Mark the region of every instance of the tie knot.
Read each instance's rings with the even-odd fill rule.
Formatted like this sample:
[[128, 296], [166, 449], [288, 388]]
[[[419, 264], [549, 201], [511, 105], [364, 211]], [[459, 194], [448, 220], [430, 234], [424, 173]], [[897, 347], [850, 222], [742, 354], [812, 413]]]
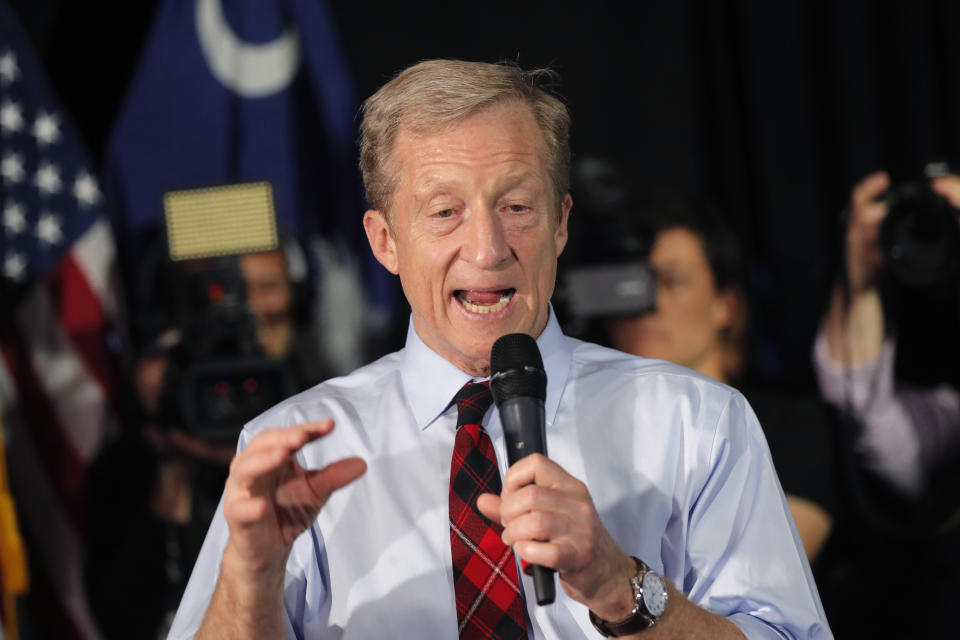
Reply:
[[484, 381], [479, 383], [469, 382], [462, 387], [454, 397], [454, 401], [457, 405], [458, 411], [457, 427], [469, 424], [481, 424], [484, 415], [492, 403], [492, 397], [488, 382]]

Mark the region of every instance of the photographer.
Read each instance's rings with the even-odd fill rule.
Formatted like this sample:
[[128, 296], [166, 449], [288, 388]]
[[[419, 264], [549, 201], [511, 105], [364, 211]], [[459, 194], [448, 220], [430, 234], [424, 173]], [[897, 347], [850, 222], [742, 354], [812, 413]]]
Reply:
[[[890, 177], [884, 172], [876, 172], [863, 179], [852, 191], [849, 223], [846, 232], [846, 287], [837, 286], [815, 346], [814, 359], [823, 397], [840, 407], [850, 409], [863, 428], [857, 442], [869, 466], [906, 497], [918, 498], [927, 487], [932, 472], [956, 456], [960, 442], [960, 397], [954, 388], [941, 384], [928, 388], [910, 388], [898, 383], [894, 376], [895, 339], [886, 323], [880, 285], [885, 259], [878, 237], [889, 208], [881, 196], [891, 187]], [[930, 183], [932, 190], [945, 198], [955, 207], [960, 207], [960, 177], [949, 175], [934, 178]]]
[[[129, 380], [135, 404], [119, 435], [100, 453], [89, 471], [86, 587], [91, 607], [105, 638], [164, 637], [169, 620], [163, 620], [175, 609], [217, 503], [235, 450], [235, 437], [248, 413], [326, 378], [323, 355], [309, 317], [306, 274], [297, 272], [302, 255], [287, 247], [206, 260], [169, 261], [158, 240], [156, 261], [146, 268], [141, 293], [153, 297], [143, 309], [144, 340]], [[230, 381], [231, 391], [217, 398], [216, 381]], [[254, 391], [245, 395], [236, 390], [245, 383]], [[185, 393], [198, 389], [213, 389], [213, 393]]]
[[845, 454], [846, 485], [858, 517], [847, 538], [842, 580], [832, 594], [844, 619], [830, 618], [838, 637], [854, 631], [863, 636], [890, 635], [890, 620], [875, 615], [877, 600], [876, 585], [887, 583], [893, 590], [913, 592], [898, 618], [897, 632], [904, 637], [953, 637], [956, 633], [953, 611], [960, 592], [960, 481], [960, 395], [957, 390], [957, 258], [960, 178], [952, 174], [896, 185], [886, 172], [875, 172], [862, 180], [852, 190], [845, 239], [844, 276], [835, 290], [814, 347], [814, 362], [823, 398], [845, 411], [851, 422]]

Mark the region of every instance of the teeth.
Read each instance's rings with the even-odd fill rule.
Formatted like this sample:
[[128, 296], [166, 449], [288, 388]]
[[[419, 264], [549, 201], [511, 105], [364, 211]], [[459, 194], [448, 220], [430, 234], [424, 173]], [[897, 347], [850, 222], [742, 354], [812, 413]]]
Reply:
[[498, 312], [506, 307], [510, 300], [511, 296], [510, 294], [502, 294], [500, 299], [497, 303], [490, 305], [482, 305], [473, 303], [465, 299], [462, 295], [458, 296], [458, 299], [465, 309], [474, 313], [485, 314]]

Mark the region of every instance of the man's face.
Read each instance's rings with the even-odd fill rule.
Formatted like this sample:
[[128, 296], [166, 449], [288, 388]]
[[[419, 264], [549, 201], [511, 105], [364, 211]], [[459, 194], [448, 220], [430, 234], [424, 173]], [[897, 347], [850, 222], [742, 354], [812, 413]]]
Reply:
[[259, 325], [272, 325], [289, 320], [292, 303], [292, 286], [288, 275], [284, 255], [279, 251], [271, 252], [247, 254], [240, 257], [240, 265], [246, 286], [247, 302]]
[[376, 258], [390, 271], [399, 275], [418, 335], [427, 345], [461, 369], [475, 375], [489, 375], [490, 348], [496, 339], [508, 333], [524, 333], [537, 337], [548, 320], [548, 302], [554, 287], [557, 259], [567, 241], [567, 218], [571, 204], [569, 196], [558, 202], [547, 166], [545, 142], [527, 105], [510, 102], [475, 113], [456, 126], [441, 133], [419, 136], [401, 128], [391, 157], [399, 175], [389, 212], [368, 211], [363, 221]]

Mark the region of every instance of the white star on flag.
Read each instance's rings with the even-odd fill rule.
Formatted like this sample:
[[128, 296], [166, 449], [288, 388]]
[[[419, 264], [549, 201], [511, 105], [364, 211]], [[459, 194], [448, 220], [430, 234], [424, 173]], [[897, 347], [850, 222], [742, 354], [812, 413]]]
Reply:
[[10, 201], [6, 206], [3, 213], [3, 225], [9, 231], [11, 235], [16, 235], [23, 231], [26, 227], [26, 217], [24, 207], [15, 201]]
[[82, 207], [91, 206], [98, 203], [100, 199], [100, 193], [96, 179], [88, 172], [84, 171], [78, 174], [74, 184], [73, 195], [77, 198], [78, 204]]
[[20, 154], [12, 152], [8, 152], [0, 162], [0, 175], [2, 175], [4, 182], [13, 183], [18, 183], [23, 180], [25, 173]]
[[[105, 192], [93, 206], [80, 206], [74, 192], [77, 176], [95, 171], [82, 140], [48, 83], [44, 68], [19, 24], [14, 6], [53, 6], [47, 1], [0, 2], [0, 328], [0, 405], [9, 458], [1, 484], [15, 489], [20, 532], [28, 555], [30, 592], [21, 600], [18, 586], [8, 580], [8, 560], [18, 560], [20, 552], [4, 548], [0, 589], [5, 603], [27, 612], [42, 611], [42, 615], [28, 615], [20, 636], [90, 640], [103, 638], [84, 588], [85, 525], [96, 519], [82, 482], [119, 422], [113, 401], [124, 388], [111, 343], [115, 334], [124, 335], [124, 320], [113, 277], [117, 255], [112, 233], [103, 208]], [[16, 625], [9, 616], [0, 628], [0, 638], [9, 638]], [[0, 542], [6, 542], [7, 527], [0, 527]]]
[[9, 48], [0, 58], [0, 84], [6, 85], [15, 81], [20, 76], [15, 54]]
[[62, 231], [59, 220], [56, 215], [48, 212], [42, 212], [38, 220], [36, 232], [37, 236], [42, 243], [49, 245], [59, 244], [62, 239]]
[[41, 196], [57, 194], [61, 189], [62, 185], [58, 168], [51, 163], [42, 163], [36, 174], [34, 183], [40, 192]]
[[23, 126], [23, 118], [20, 106], [15, 102], [5, 99], [0, 107], [0, 129], [4, 134], [14, 132], [19, 132]]
[[4, 275], [9, 279], [17, 281], [21, 280], [25, 274], [26, 268], [26, 263], [23, 257], [17, 253], [11, 252], [5, 258], [3, 267]]
[[33, 133], [37, 140], [38, 146], [42, 148], [47, 145], [56, 143], [60, 137], [59, 123], [58, 119], [53, 113], [41, 113], [34, 122]]

